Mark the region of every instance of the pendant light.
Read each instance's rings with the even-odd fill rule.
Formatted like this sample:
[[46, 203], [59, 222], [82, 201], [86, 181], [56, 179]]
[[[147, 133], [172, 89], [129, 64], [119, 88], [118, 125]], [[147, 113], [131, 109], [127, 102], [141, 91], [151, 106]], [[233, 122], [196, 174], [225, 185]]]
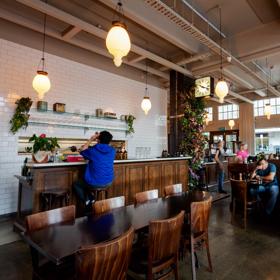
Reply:
[[126, 56], [129, 52], [131, 47], [131, 43], [130, 40], [125, 23], [121, 21], [121, 17], [123, 17], [123, 10], [121, 1], [118, 1], [116, 8], [116, 12], [119, 16], [119, 20], [115, 21], [112, 22], [112, 26], [107, 35], [106, 40], [106, 46], [109, 52], [114, 58], [114, 63], [116, 67], [117, 67], [121, 66], [122, 62], [122, 57]]
[[219, 80], [217, 84], [216, 83], [215, 92], [216, 94], [219, 99], [220, 103], [223, 103], [224, 101], [225, 96], [227, 95], [229, 90], [226, 82], [223, 77], [223, 66], [222, 47], [222, 29], [221, 25], [222, 25], [221, 7], [219, 7], [220, 26], [219, 34], [220, 36], [220, 69], [221, 75]]
[[[264, 115], [268, 118], [266, 119], [270, 120], [270, 118], [272, 110], [270, 103], [266, 103], [268, 104], [265, 104], [264, 111]], [[266, 91], [267, 97], [268, 95], [268, 87], [269, 83], [268, 76], [267, 77]], [[268, 62], [266, 57], [266, 66], [268, 69]], [[270, 70], [270, 80], [271, 78], [271, 68]]]
[[148, 95], [147, 78], [148, 74], [147, 63], [147, 59], [146, 61], [146, 74], [145, 78], [146, 76], [145, 90], [145, 94], [141, 103], [141, 107], [145, 114], [146, 115], [147, 115], [152, 106], [150, 99]]
[[231, 120], [229, 120], [228, 124], [231, 130], [232, 130], [235, 124], [235, 122], [232, 118]]
[[264, 112], [264, 113], [268, 120], [270, 120], [271, 113], [272, 109], [270, 104], [268, 102], [266, 105], [265, 103]]
[[[46, 30], [46, 19], [47, 15], [45, 13], [44, 15], [44, 23], [43, 42], [42, 57], [39, 63], [37, 73], [33, 80], [32, 85], [34, 89], [38, 94], [39, 101], [40, 99], [41, 101], [44, 97], [44, 94], [50, 90], [51, 86], [51, 84], [48, 76], [48, 72], [45, 71], [45, 50]], [[40, 67], [41, 65], [41, 69]]]

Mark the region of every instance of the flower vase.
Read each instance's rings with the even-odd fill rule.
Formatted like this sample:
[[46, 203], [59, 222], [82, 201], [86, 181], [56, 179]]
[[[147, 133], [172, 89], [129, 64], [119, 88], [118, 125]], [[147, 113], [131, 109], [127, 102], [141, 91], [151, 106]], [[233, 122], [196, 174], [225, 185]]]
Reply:
[[44, 163], [48, 162], [49, 158], [49, 152], [47, 151], [39, 151], [34, 154], [32, 154], [32, 158], [34, 162], [39, 163]]

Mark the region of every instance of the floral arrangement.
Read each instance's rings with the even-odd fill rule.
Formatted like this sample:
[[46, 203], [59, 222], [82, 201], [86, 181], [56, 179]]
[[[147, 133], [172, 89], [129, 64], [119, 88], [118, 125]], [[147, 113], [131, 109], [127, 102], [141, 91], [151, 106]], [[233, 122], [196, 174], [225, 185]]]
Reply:
[[198, 172], [201, 167], [201, 160], [203, 159], [205, 144], [206, 146], [207, 141], [206, 137], [202, 134], [205, 124], [205, 120], [207, 112], [205, 110], [205, 104], [203, 98], [196, 98], [194, 92], [194, 87], [192, 84], [186, 91], [181, 94], [184, 101], [184, 116], [182, 119], [182, 123], [183, 139], [180, 146], [181, 152], [185, 153], [193, 157], [189, 165], [189, 182], [191, 188], [197, 188], [199, 181], [199, 172]]
[[131, 134], [135, 132], [134, 130], [133, 123], [136, 118], [132, 115], [130, 114], [128, 115], [126, 115], [125, 119], [127, 123], [128, 127], [127, 134]]
[[53, 151], [56, 147], [59, 148], [60, 148], [56, 137], [46, 137], [46, 134], [42, 134], [39, 136], [38, 137], [35, 133], [29, 140], [29, 142], [34, 142], [33, 147], [33, 152], [34, 154], [38, 152], [39, 151]]

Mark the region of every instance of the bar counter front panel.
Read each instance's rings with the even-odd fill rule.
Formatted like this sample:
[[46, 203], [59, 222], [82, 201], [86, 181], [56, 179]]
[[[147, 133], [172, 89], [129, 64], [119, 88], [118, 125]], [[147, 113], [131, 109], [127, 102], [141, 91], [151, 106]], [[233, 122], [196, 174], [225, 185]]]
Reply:
[[[128, 160], [123, 160], [115, 161], [114, 166], [115, 178], [112, 185], [107, 192], [110, 197], [125, 195], [126, 204], [133, 204], [135, 193], [153, 189], [159, 189], [159, 196], [164, 196], [164, 186], [178, 183], [182, 183], [184, 192], [187, 190], [188, 180], [188, 157], [181, 158]], [[70, 194], [70, 204], [77, 204], [77, 199], [73, 190], [73, 183], [80, 178], [83, 178], [85, 167], [85, 162], [79, 162], [77, 163], [57, 163], [35, 164], [26, 164], [30, 169], [32, 180], [28, 181], [25, 177], [17, 176], [19, 180], [18, 209], [18, 222], [22, 225], [25, 215], [42, 211], [41, 194], [44, 191], [55, 189], [68, 190]]]

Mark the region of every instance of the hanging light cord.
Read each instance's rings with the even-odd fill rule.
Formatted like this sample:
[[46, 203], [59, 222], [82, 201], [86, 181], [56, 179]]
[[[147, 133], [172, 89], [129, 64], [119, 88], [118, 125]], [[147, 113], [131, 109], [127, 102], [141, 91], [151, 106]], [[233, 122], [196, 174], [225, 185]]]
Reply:
[[219, 29], [220, 33], [219, 31], [220, 43], [220, 64], [221, 80], [223, 77], [223, 63], [222, 59], [223, 61], [222, 56], [222, 18], [221, 7], [219, 7], [219, 18], [220, 20], [219, 25]]
[[117, 17], [118, 20], [117, 21], [122, 22], [122, 18], [124, 22], [124, 16], [123, 5], [121, 1], [122, 0], [119, 0], [115, 8], [115, 12], [114, 14], [113, 21], [116, 21], [115, 18]]
[[46, 22], [47, 16], [48, 15], [44, 14], [44, 27], [43, 38], [43, 42], [42, 57], [42, 69], [44, 72], [45, 68], [45, 49], [46, 33]]

